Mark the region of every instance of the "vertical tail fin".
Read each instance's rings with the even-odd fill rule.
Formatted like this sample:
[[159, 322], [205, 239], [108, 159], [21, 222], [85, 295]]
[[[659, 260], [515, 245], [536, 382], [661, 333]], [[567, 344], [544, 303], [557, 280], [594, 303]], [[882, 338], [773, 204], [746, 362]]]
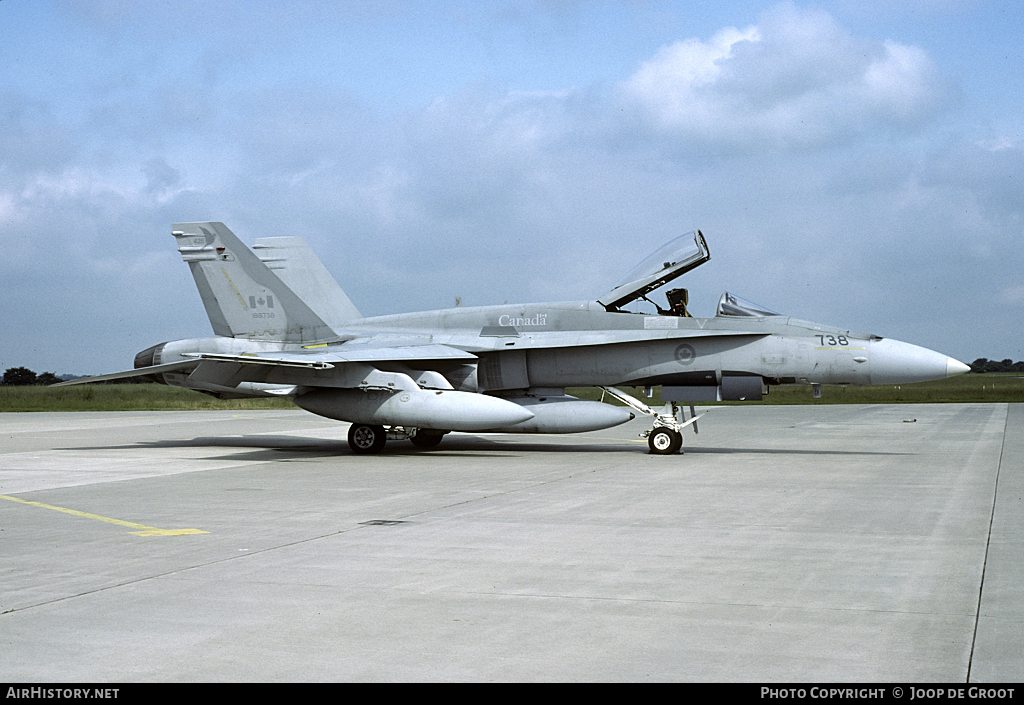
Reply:
[[336, 332], [352, 321], [363, 317], [303, 238], [295, 236], [261, 238], [255, 241], [253, 250], [262, 262], [288, 286], [322, 319]]
[[182, 257], [189, 265], [215, 333], [222, 336], [270, 341], [303, 342], [320, 342], [336, 338], [335, 331], [275, 274], [221, 222], [176, 223], [172, 230]]

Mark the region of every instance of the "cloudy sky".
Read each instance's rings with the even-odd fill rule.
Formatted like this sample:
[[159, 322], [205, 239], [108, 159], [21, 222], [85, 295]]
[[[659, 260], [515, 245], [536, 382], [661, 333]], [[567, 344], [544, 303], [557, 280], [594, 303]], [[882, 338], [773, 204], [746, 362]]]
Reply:
[[685, 278], [695, 315], [710, 316], [725, 289], [795, 317], [903, 339], [961, 358], [1024, 359], [1024, 133], [1024, 4], [1016, 0], [824, 0], [820, 2], [608, 0], [375, 0], [266, 2], [259, 0], [0, 0], [0, 369], [22, 365], [39, 372], [94, 374], [131, 368], [135, 351], [164, 340], [212, 334], [201, 303], [170, 234], [172, 222], [220, 219], [247, 242], [266, 235], [305, 236], [364, 315], [449, 307], [459, 295], [465, 305], [596, 298], [663, 241], [698, 227], [707, 237], [713, 260]]

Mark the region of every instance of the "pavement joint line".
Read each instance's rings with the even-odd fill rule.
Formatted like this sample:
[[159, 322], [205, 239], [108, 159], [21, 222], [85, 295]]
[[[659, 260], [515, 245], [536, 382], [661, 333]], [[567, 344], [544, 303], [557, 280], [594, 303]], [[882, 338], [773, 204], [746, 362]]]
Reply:
[[993, 487], [992, 507], [989, 518], [987, 535], [978, 592], [977, 607], [974, 617], [974, 628], [972, 636], [970, 652], [968, 657], [966, 678], [964, 682], [971, 683], [971, 672], [976, 644], [984, 594], [984, 586], [991, 542], [992, 531], [998, 499], [999, 480], [1002, 468], [1003, 460], [1006, 449], [1006, 438], [1010, 429], [1011, 409], [1006, 404], [1006, 413], [1002, 440]]

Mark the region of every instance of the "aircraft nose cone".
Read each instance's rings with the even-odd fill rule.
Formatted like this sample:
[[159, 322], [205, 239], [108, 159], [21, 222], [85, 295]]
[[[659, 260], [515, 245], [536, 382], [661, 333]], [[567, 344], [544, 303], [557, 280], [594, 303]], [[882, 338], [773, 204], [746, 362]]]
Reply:
[[966, 365], [945, 355], [925, 348], [896, 340], [884, 339], [872, 341], [870, 351], [870, 375], [872, 384], [899, 384], [942, 379], [965, 373], [971, 369]]
[[953, 358], [947, 358], [946, 376], [947, 378], [957, 376], [968, 372], [972, 369], [967, 365]]

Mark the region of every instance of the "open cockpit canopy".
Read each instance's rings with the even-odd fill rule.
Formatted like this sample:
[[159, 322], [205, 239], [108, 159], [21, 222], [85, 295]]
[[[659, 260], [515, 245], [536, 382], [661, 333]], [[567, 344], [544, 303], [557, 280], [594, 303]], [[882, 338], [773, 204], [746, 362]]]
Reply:
[[[644, 299], [652, 303], [647, 294], [706, 262], [711, 258], [703, 235], [698, 229], [668, 242], [629, 271], [614, 288], [597, 300], [610, 312], [620, 312], [622, 307], [634, 301]], [[715, 315], [719, 317], [755, 317], [778, 316], [782, 314], [725, 291], [719, 300]], [[666, 310], [654, 303], [660, 315], [690, 316], [686, 309], [688, 297], [686, 289], [675, 289], [667, 292], [670, 309]]]
[[627, 274], [618, 285], [598, 300], [609, 311], [617, 311], [623, 306], [638, 299], [709, 260], [710, 256], [704, 237], [699, 229], [672, 240], [645, 259]]

